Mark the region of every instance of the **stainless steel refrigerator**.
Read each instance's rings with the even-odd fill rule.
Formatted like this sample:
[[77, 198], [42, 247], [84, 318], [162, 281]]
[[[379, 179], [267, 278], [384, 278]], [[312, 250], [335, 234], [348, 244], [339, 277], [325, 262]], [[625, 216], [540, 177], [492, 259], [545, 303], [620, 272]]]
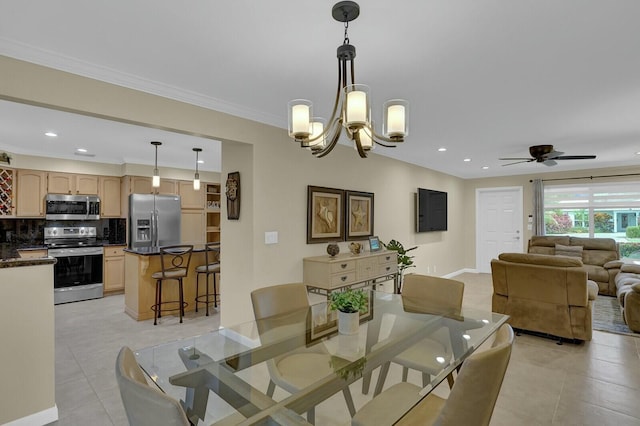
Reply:
[[143, 194], [130, 194], [129, 199], [129, 248], [154, 247], [181, 244], [181, 205], [180, 196]]

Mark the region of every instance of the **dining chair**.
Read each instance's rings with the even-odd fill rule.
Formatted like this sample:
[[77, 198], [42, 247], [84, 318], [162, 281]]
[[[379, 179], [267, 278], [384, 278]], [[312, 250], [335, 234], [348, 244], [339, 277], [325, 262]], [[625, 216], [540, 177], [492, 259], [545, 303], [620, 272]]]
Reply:
[[[304, 339], [306, 328], [306, 318], [309, 313], [309, 303], [306, 284], [293, 283], [266, 287], [255, 290], [251, 293], [251, 299], [261, 341], [264, 346], [269, 342], [275, 342], [283, 336], [298, 335]], [[331, 356], [321, 342], [309, 348], [303, 347], [268, 360], [266, 364], [270, 375], [270, 379], [266, 395], [272, 398], [276, 385], [291, 393], [295, 393], [334, 373], [330, 365]], [[345, 386], [342, 391], [351, 416], [355, 415], [355, 408], [349, 387]], [[315, 409], [311, 408], [307, 413], [307, 421], [314, 425]]]
[[[206, 316], [209, 316], [209, 306], [213, 301], [214, 307], [218, 307], [218, 297], [217, 276], [220, 272], [220, 242], [205, 243], [205, 263], [196, 267], [195, 270], [196, 274], [196, 286], [195, 311], [198, 312], [198, 303], [204, 303], [206, 307]], [[203, 273], [205, 276], [205, 294], [201, 295], [199, 293], [199, 279]], [[213, 292], [210, 291], [209, 286], [209, 276], [213, 276]]]
[[[125, 411], [130, 426], [191, 426], [198, 423], [198, 418], [193, 418], [193, 423], [189, 420], [180, 402], [166, 394], [157, 388], [149, 385], [142, 370], [137, 362], [133, 351], [125, 345], [120, 351], [116, 360], [116, 377]], [[238, 424], [246, 419], [240, 413], [236, 412], [216, 422], [212, 426], [228, 426]]]
[[[445, 315], [456, 315], [460, 313], [464, 290], [464, 282], [438, 277], [415, 274], [404, 276], [402, 295], [404, 311]], [[431, 376], [438, 374], [442, 368], [442, 363], [436, 361], [437, 356], [448, 362], [452, 356], [451, 344], [448, 330], [444, 327], [435, 331], [431, 336], [420, 341], [381, 366], [376, 387], [374, 391], [374, 396], [381, 393], [391, 362], [399, 364], [403, 367], [402, 374], [402, 381], [407, 382], [409, 369], [419, 370], [422, 374], [422, 383], [424, 388], [429, 382]], [[449, 385], [453, 386], [453, 376], [449, 374], [448, 379]], [[393, 328], [401, 328], [403, 324], [399, 323]], [[390, 333], [393, 337], [394, 330]]]
[[[352, 426], [393, 424], [405, 426], [437, 424], [443, 426], [484, 426], [489, 425], [493, 412], [509, 362], [515, 333], [509, 324], [504, 324], [497, 332], [493, 343], [490, 349], [478, 351], [469, 356], [464, 363], [447, 399], [442, 398], [431, 393], [411, 408], [419, 399], [420, 387], [409, 383], [399, 383], [390, 387], [363, 406], [352, 419]], [[396, 423], [405, 411], [409, 411]]]
[[[156, 280], [155, 299], [155, 303], [150, 307], [154, 312], [154, 325], [157, 325], [157, 319], [162, 317], [162, 306], [169, 304], [178, 304], [177, 308], [165, 308], [164, 312], [179, 311], [180, 323], [183, 323], [184, 309], [188, 304], [184, 302], [183, 283], [183, 279], [187, 277], [192, 253], [193, 249], [193, 245], [172, 245], [160, 247], [161, 271], [154, 272], [151, 277]], [[178, 282], [178, 300], [162, 300], [162, 283], [166, 280], [173, 280]]]

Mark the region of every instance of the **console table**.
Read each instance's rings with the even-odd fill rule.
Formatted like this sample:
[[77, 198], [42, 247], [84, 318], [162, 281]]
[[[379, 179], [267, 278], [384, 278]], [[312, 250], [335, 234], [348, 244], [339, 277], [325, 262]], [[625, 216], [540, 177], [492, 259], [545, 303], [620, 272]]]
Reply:
[[303, 258], [303, 281], [311, 292], [329, 295], [332, 291], [356, 285], [374, 285], [380, 282], [394, 280], [394, 291], [397, 287], [398, 276], [397, 251], [381, 251], [379, 252], [365, 252], [355, 256], [350, 253], [341, 254], [331, 257], [327, 255]]

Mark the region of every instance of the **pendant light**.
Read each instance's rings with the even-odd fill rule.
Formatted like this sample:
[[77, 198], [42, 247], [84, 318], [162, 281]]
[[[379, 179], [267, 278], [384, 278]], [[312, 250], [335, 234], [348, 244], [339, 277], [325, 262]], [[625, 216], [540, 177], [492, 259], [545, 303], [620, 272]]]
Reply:
[[192, 148], [194, 149], [192, 150], [196, 152], [196, 160], [195, 173], [194, 177], [193, 186], [194, 190], [200, 190], [200, 179], [198, 171], [198, 154], [203, 150], [200, 148]]
[[157, 163], [157, 158], [158, 146], [162, 145], [162, 142], [156, 141], [152, 141], [151, 144], [155, 146], [155, 163], [153, 173], [152, 183], [152, 187], [157, 188], [160, 186], [160, 178]]

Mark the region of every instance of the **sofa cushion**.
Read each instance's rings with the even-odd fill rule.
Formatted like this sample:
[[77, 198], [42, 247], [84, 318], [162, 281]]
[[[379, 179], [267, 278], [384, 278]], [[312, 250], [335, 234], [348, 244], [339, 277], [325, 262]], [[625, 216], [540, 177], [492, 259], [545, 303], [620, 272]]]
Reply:
[[[616, 251], [611, 251], [595, 249], [586, 249], [586, 246], [583, 252], [583, 257], [582, 259], [584, 263], [604, 267], [605, 264], [611, 261], [617, 260], [618, 256]], [[604, 281], [608, 281], [608, 277], [607, 279]]]
[[587, 272], [590, 280], [601, 282], [609, 282], [609, 272], [604, 267], [585, 263], [583, 267]]
[[538, 254], [526, 253], [501, 253], [498, 259], [509, 262], [532, 264], [549, 266], [570, 267], [580, 267], [584, 265], [580, 259], [572, 257], [558, 256]]
[[617, 244], [615, 240], [611, 238], [592, 238], [574, 237], [570, 237], [570, 245], [575, 246], [583, 246], [585, 250], [598, 250], [618, 252]]
[[640, 265], [634, 264], [623, 264], [620, 269], [621, 272], [625, 272], [637, 274], [640, 274]]
[[547, 247], [555, 248], [555, 244], [570, 245], [570, 237], [566, 236], [532, 236], [530, 240], [530, 246]]
[[555, 255], [567, 256], [572, 257], [576, 257], [582, 259], [583, 246], [569, 246], [563, 245], [556, 243], [555, 246]]

